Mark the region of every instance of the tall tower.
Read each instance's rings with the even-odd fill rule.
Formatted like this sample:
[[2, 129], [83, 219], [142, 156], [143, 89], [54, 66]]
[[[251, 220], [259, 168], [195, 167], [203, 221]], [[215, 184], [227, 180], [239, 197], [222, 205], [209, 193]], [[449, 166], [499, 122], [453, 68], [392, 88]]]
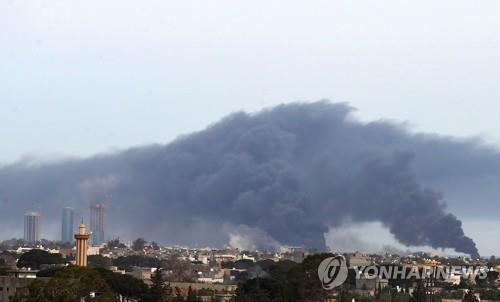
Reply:
[[88, 244], [88, 240], [90, 236], [86, 231], [86, 227], [83, 223], [83, 218], [79, 227], [79, 232], [73, 236], [76, 240], [76, 265], [86, 267], [87, 265], [87, 256]]
[[104, 210], [105, 208], [103, 204], [97, 203], [93, 203], [90, 207], [91, 212], [90, 229], [92, 236], [92, 245], [97, 246], [101, 246], [104, 242]]
[[27, 242], [32, 244], [40, 240], [40, 225], [41, 215], [37, 212], [26, 212], [24, 218], [24, 240]]
[[62, 210], [62, 215], [61, 236], [61, 241], [66, 243], [70, 243], [73, 242], [74, 228], [74, 209], [70, 207], [64, 207]]

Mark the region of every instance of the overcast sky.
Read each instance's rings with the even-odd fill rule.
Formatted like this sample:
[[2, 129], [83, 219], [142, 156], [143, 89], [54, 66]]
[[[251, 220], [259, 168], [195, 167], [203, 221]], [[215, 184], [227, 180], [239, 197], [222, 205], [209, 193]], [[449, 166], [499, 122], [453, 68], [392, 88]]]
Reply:
[[61, 156], [81, 156], [142, 144], [167, 142], [182, 134], [201, 129], [236, 109], [253, 111], [276, 104], [295, 101], [312, 101], [327, 98], [335, 102], [347, 102], [359, 109], [357, 115], [364, 120], [388, 119], [406, 122], [415, 130], [460, 136], [480, 135], [487, 142], [500, 146], [500, 2], [475, 0], [411, 1], [260, 1], [147, 1], [111, 0], [105, 1], [1, 0], [0, 8], [0, 136], [3, 140], [0, 151], [0, 163], [8, 163], [26, 156], [49, 158]]
[[8, 162], [26, 155], [87, 155], [106, 150], [154, 142], [167, 142], [181, 134], [202, 128], [230, 112], [241, 109], [252, 110], [284, 102], [327, 98], [333, 101], [348, 102], [359, 109], [359, 116], [366, 120], [384, 118], [409, 122], [417, 130], [457, 135], [482, 135], [487, 141], [500, 145], [500, 54], [500, 1], [286, 1], [114, 1], [44, 1], [5, 0], [0, 2], [0, 135], [4, 140], [0, 153], [0, 162]]

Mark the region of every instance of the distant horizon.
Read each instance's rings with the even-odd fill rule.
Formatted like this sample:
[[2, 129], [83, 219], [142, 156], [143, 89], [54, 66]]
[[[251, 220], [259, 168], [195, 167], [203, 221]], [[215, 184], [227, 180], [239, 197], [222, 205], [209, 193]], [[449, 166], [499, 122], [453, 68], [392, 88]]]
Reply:
[[[172, 249], [177, 248], [192, 250], [226, 250], [224, 249], [252, 252], [285, 252], [285, 250], [292, 248], [302, 250], [309, 252], [345, 254], [352, 254], [359, 253], [369, 255], [386, 255], [384, 254], [393, 255], [404, 256], [418, 254], [428, 254], [432, 256], [457, 258], [462, 257], [472, 259], [469, 255], [458, 253], [451, 251], [448, 253], [438, 250], [415, 247], [407, 247], [407, 250], [399, 252], [381, 251], [357, 250], [328, 249], [323, 251], [302, 247], [290, 246], [284, 245], [274, 250], [258, 250], [260, 249], [251, 250], [241, 249], [237, 247], [225, 246], [218, 247], [214, 246], [191, 246], [180, 244], [161, 244], [159, 240], [152, 240], [145, 242], [149, 244], [154, 241], [162, 248]], [[42, 238], [39, 243], [46, 241], [63, 245], [67, 244], [71, 245], [75, 245], [75, 242], [63, 242], [59, 240], [51, 240]], [[12, 238], [8, 239], [0, 240], [0, 243], [15, 240], [22, 241], [24, 238]], [[480, 255], [480, 258], [487, 260], [493, 256], [496, 257], [500, 255]], [[28, 245], [24, 248], [30, 248], [35, 249], [39, 246], [45, 249], [45, 246], [36, 244], [37, 245]], [[133, 240], [120, 240], [120, 243], [128, 244], [132, 244], [135, 239]], [[111, 240], [118, 239], [120, 238], [115, 238], [105, 242], [106, 245]]]

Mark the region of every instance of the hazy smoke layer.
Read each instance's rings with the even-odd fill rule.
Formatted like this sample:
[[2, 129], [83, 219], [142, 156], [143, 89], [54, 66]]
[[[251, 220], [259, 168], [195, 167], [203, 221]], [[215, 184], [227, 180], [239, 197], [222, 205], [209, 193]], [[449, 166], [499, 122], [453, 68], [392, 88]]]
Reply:
[[351, 108], [344, 104], [318, 103], [281, 105], [255, 114], [237, 113], [231, 115], [203, 131], [180, 138], [167, 145], [147, 146], [81, 160], [68, 160], [43, 165], [20, 162], [0, 169], [0, 223], [7, 228], [22, 227], [22, 211], [40, 206], [46, 221], [58, 221], [62, 205], [73, 205], [85, 212], [90, 202], [110, 199], [107, 232], [128, 237], [141, 235], [162, 241], [201, 245], [228, 243], [229, 236], [243, 246], [247, 244], [241, 241], [256, 235], [244, 236], [225, 231], [231, 225], [237, 230], [248, 230], [271, 242], [319, 248], [325, 248], [324, 234], [329, 227], [339, 226], [345, 221], [382, 222], [401, 243], [408, 245], [427, 245], [437, 248], [453, 248], [460, 252], [477, 255], [477, 250], [473, 241], [464, 235], [460, 221], [446, 210], [439, 193], [418, 183], [416, 173], [428, 183], [430, 179], [460, 173], [488, 175], [500, 175], [500, 157], [494, 150], [479, 146], [475, 141], [458, 142], [449, 138], [409, 134], [402, 127], [384, 122], [362, 123], [350, 117]]

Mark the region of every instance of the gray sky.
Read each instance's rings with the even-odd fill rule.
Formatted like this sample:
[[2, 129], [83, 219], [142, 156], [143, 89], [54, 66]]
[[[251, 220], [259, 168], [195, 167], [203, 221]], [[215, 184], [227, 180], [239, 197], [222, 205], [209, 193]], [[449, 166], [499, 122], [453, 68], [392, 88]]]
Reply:
[[408, 121], [418, 130], [458, 135], [483, 135], [487, 141], [500, 145], [500, 87], [499, 82], [500, 50], [500, 1], [297, 1], [151, 1], [40, 1], [6, 0], [0, 2], [0, 121], [0, 135], [4, 140], [0, 154], [0, 162], [8, 162], [26, 155], [86, 155], [116, 147], [121, 148], [138, 144], [169, 141], [180, 134], [200, 129], [228, 113], [240, 109], [253, 110], [283, 102], [328, 98], [333, 101], [348, 102], [360, 109], [359, 114], [363, 119], [385, 118]]
[[[244, 109], [252, 111], [279, 103], [301, 100], [313, 101], [324, 98], [349, 103], [359, 109], [358, 116], [364, 120], [384, 118], [408, 122], [415, 130], [462, 136], [481, 135], [487, 142], [500, 146], [500, 32], [500, 1], [454, 0], [432, 1], [216, 1], [112, 1], [2, 0], [0, 6], [0, 135], [3, 139], [0, 151], [0, 163], [7, 163], [25, 156], [52, 157], [63, 155], [88, 155], [112, 149], [156, 142], [167, 142], [181, 134], [200, 129], [233, 111]], [[469, 222], [471, 232], [481, 223]]]

